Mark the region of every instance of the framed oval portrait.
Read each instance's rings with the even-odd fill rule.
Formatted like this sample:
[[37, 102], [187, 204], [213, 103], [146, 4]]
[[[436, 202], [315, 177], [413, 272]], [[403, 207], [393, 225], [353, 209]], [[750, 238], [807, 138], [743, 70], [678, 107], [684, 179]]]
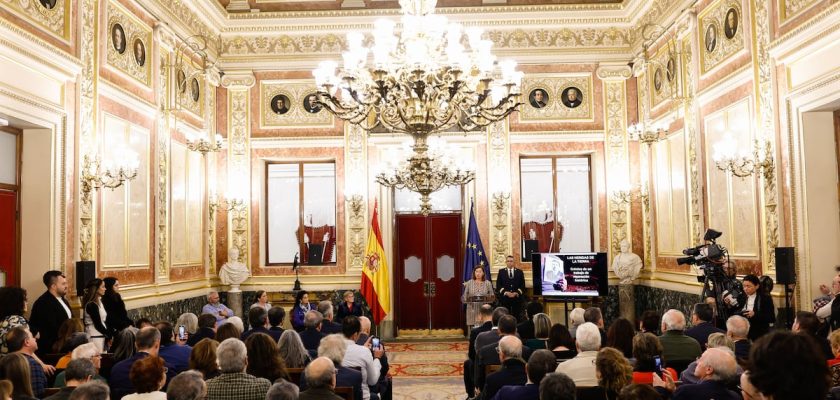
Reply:
[[145, 44], [140, 38], [136, 38], [133, 43], [134, 54], [134, 58], [137, 64], [141, 67], [145, 65], [145, 59], [146, 55]]
[[656, 92], [660, 92], [662, 87], [663, 74], [661, 68], [657, 68], [655, 71], [653, 76], [654, 80], [654, 88]]
[[190, 83], [191, 91], [191, 96], [194, 102], [198, 102], [200, 98], [200, 86], [198, 80], [195, 78], [193, 78]]
[[289, 99], [286, 95], [282, 94], [276, 94], [270, 101], [270, 107], [272, 111], [276, 114], [281, 115], [287, 113], [289, 110], [289, 106], [290, 104]]
[[180, 68], [177, 72], [177, 78], [176, 76], [177, 82], [177, 88], [178, 92], [182, 94], [186, 92], [186, 76], [185, 72], [181, 69]]
[[582, 104], [583, 95], [580, 89], [576, 87], [572, 86], [567, 88], [562, 91], [561, 96], [561, 101], [563, 105], [569, 108], [576, 108]]
[[316, 104], [317, 99], [317, 95], [314, 93], [309, 93], [305, 98], [303, 102], [303, 108], [309, 113], [314, 114], [320, 112], [323, 106]]
[[121, 24], [117, 23], [112, 26], [111, 30], [111, 34], [112, 44], [114, 48], [119, 54], [123, 54], [126, 49], [126, 39], [124, 30]]
[[670, 58], [669, 58], [666, 64], [666, 76], [669, 82], [671, 81], [675, 78], [676, 70], [676, 65], [675, 61], [673, 57], [672, 57]]
[[726, 14], [724, 28], [724, 32], [727, 39], [733, 39], [737, 33], [739, 25], [739, 16], [738, 11], [734, 8], [730, 8]]
[[40, 4], [45, 8], [51, 10], [55, 8], [57, 0], [39, 0]]
[[547, 106], [549, 101], [549, 96], [547, 90], [540, 88], [538, 88], [531, 91], [529, 95], [529, 102], [532, 107], [539, 109], [543, 108]]
[[717, 27], [713, 24], [709, 24], [705, 30], [704, 39], [704, 46], [707, 52], [709, 53], [713, 52], [716, 48], [717, 34], [718, 36]]

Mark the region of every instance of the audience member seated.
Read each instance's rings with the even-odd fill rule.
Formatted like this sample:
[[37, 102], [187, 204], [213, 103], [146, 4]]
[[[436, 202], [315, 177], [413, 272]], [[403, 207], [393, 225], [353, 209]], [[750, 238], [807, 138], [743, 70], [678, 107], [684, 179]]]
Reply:
[[648, 310], [643, 312], [641, 317], [639, 319], [639, 331], [644, 332], [651, 333], [659, 337], [661, 324], [660, 319], [660, 315], [656, 312], [652, 310]]
[[219, 343], [213, 339], [209, 338], [205, 338], [198, 342], [193, 348], [190, 356], [189, 365], [189, 369], [198, 371], [202, 374], [204, 380], [208, 380], [217, 377], [220, 373], [217, 357], [217, 350]]
[[69, 400], [105, 400], [114, 399], [110, 395], [109, 387], [104, 383], [97, 381], [91, 381], [77, 387], [70, 395]]
[[[98, 373], [100, 372], [102, 356], [97, 346], [91, 343], [87, 343], [75, 348], [71, 354], [71, 362], [74, 360], [89, 360], [96, 369], [92, 379], [107, 383], [107, 380]], [[53, 387], [63, 388], [66, 384], [66, 369], [56, 375]]]
[[539, 397], [539, 385], [544, 377], [555, 370], [557, 363], [553, 353], [549, 350], [541, 349], [535, 351], [531, 356], [528, 361], [525, 369], [527, 377], [527, 381], [525, 385], [510, 385], [502, 386], [493, 398], [493, 400], [502, 400], [506, 399], [513, 400], [524, 400], [535, 399]]
[[479, 317], [481, 322], [479, 326], [470, 330], [468, 344], [468, 358], [464, 362], [463, 367], [464, 383], [466, 392], [468, 397], [474, 397], [475, 387], [474, 381], [475, 373], [474, 369], [477, 357], [475, 345], [476, 339], [480, 333], [491, 331], [493, 325], [492, 318], [494, 314], [492, 306], [488, 304], [483, 304], [479, 309]]
[[517, 331], [521, 340], [527, 344], [527, 340], [535, 338], [535, 323], [533, 320], [534, 316], [543, 312], [543, 307], [541, 303], [537, 301], [531, 301], [526, 307], [526, 313], [527, 319], [519, 324], [517, 326]]
[[604, 324], [603, 316], [600, 308], [596, 307], [590, 307], [585, 310], [584, 315], [584, 322], [589, 322], [594, 324], [598, 327], [601, 337], [601, 347], [606, 346], [606, 334]]
[[110, 350], [113, 355], [114, 362], [118, 362], [129, 358], [136, 353], [136, 334], [139, 329], [134, 327], [128, 327], [116, 334], [113, 340]]
[[342, 366], [351, 368], [356, 367], [362, 368], [361, 369], [364, 384], [362, 385], [363, 399], [367, 400], [372, 397], [368, 385], [376, 385], [379, 379], [382, 367], [380, 359], [385, 355], [384, 346], [374, 350], [371, 356], [371, 349], [355, 344], [361, 329], [361, 325], [358, 318], [354, 316], [347, 316], [344, 320], [342, 328], [347, 348], [344, 358], [342, 362]]
[[235, 315], [234, 312], [225, 305], [221, 303], [219, 293], [215, 291], [211, 291], [207, 296], [208, 303], [202, 308], [202, 314], [212, 314], [216, 319], [216, 326], [217, 328], [226, 320]]
[[829, 366], [832, 380], [832, 387], [836, 387], [840, 386], [840, 330], [835, 330], [830, 333], [829, 339], [832, 350], [834, 357], [830, 360], [827, 361], [827, 365]]
[[189, 368], [189, 361], [192, 350], [193, 349], [185, 344], [185, 342], [176, 337], [176, 333], [170, 323], [165, 321], [161, 321], [156, 324], [156, 328], [160, 331], [161, 337], [161, 343], [158, 355], [175, 368], [175, 374], [185, 371]]
[[138, 319], [137, 319], [134, 325], [134, 326], [137, 330], [142, 329], [148, 327], [153, 327], [154, 325], [150, 319], [148, 318], [142, 317]]
[[204, 338], [215, 339], [216, 331], [216, 317], [210, 314], [201, 314], [198, 318], [198, 330], [190, 336], [186, 344], [193, 347]]
[[207, 400], [264, 400], [271, 383], [266, 378], [258, 378], [245, 372], [247, 365], [247, 350], [245, 344], [237, 338], [228, 338], [217, 347], [217, 356], [221, 371], [221, 375], [207, 381]]
[[655, 375], [653, 384], [664, 397], [670, 397], [676, 400], [741, 400], [741, 396], [727, 388], [727, 382], [731, 381], [736, 375], [736, 359], [732, 352], [724, 348], [710, 348], [704, 352], [698, 362], [694, 373], [701, 382], [696, 384], [684, 384], [677, 389], [673, 380], [668, 375], [665, 381]]
[[206, 395], [206, 385], [201, 373], [196, 371], [185, 371], [172, 379], [168, 386], [166, 396], [167, 400], [203, 400]]
[[821, 349], [827, 361], [835, 358], [830, 344], [827, 338], [823, 336], [819, 336], [817, 332], [820, 326], [820, 322], [814, 313], [806, 311], [797, 311], [794, 322], [792, 326], [792, 332], [809, 336], [814, 340]]
[[[490, 365], [498, 365], [502, 364], [498, 343], [491, 343], [478, 350], [476, 365], [474, 369], [474, 381], [477, 389], [483, 390], [486, 380], [486, 367]], [[511, 336], [516, 337], [516, 330], [517, 322], [514, 316], [510, 315], [505, 315], [499, 320], [497, 330], [500, 340], [506, 337]], [[526, 360], [530, 357], [531, 350], [526, 347], [519, 352], [519, 356]]]
[[[119, 362], [113, 366], [109, 380], [111, 391], [111, 398], [114, 400], [122, 399], [125, 395], [137, 392], [133, 384], [130, 379], [130, 372], [134, 364], [138, 361], [151, 356], [158, 356], [160, 347], [161, 337], [160, 331], [156, 328], [152, 327], [147, 327], [139, 330], [136, 335], [135, 341], [137, 352], [132, 356], [124, 360]], [[175, 376], [175, 366], [165, 362], [165, 366], [167, 369], [167, 380]]]
[[185, 343], [191, 347], [193, 346], [189, 344], [189, 339], [193, 337], [198, 331], [198, 317], [193, 313], [182, 313], [178, 318], [174, 326], [179, 329], [181, 325], [185, 327], [186, 339]]
[[678, 374], [673, 368], [665, 368], [665, 363], [662, 356], [663, 352], [662, 346], [658, 338], [651, 333], [644, 332], [636, 335], [633, 339], [633, 356], [635, 360], [632, 376], [632, 382], [640, 384], [652, 384], [654, 372], [656, 369], [656, 358], [660, 359], [662, 370], [670, 375], [672, 380], [677, 380]]
[[29, 364], [25, 356], [19, 353], [10, 353], [0, 359], [0, 379], [4, 379], [9, 381], [13, 384], [12, 397], [15, 400], [29, 400], [34, 399], [32, 381]]
[[283, 358], [286, 364], [287, 368], [303, 368], [312, 360], [308, 352], [305, 348], [298, 333], [294, 330], [285, 330], [282, 335], [278, 343], [280, 354]]
[[167, 367], [164, 366], [164, 360], [157, 356], [149, 356], [137, 361], [132, 365], [129, 376], [136, 392], [123, 397], [124, 400], [165, 400], [167, 396], [165, 392], [160, 391], [166, 383], [167, 379]]
[[[18, 326], [28, 327], [28, 323], [24, 316], [27, 310], [27, 294], [26, 290], [19, 287], [11, 286], [0, 287], [0, 356], [9, 353], [5, 342], [7, 333], [12, 329]], [[60, 353], [60, 345], [58, 350], [53, 350], [52, 353]], [[71, 326], [81, 325], [77, 318], [77, 324]], [[83, 328], [73, 331], [82, 332]], [[61, 337], [61, 329], [59, 329], [59, 337]]]
[[703, 352], [707, 347], [708, 336], [713, 333], [726, 333], [723, 330], [718, 328], [713, 324], [714, 314], [712, 307], [708, 304], [704, 303], [696, 303], [693, 308], [691, 319], [692, 327], [686, 330], [685, 334], [695, 339], [700, 345]]
[[632, 371], [632, 367], [629, 362], [619, 350], [611, 347], [607, 347], [599, 350], [595, 363], [598, 381], [598, 386], [587, 388], [578, 389], [578, 400], [616, 400], [618, 396], [618, 392], [625, 386], [631, 382]]
[[573, 358], [558, 365], [556, 372], [565, 374], [574, 381], [575, 385], [584, 387], [591, 386], [597, 386], [597, 382], [595, 364], [595, 360], [601, 345], [601, 339], [600, 332], [597, 326], [590, 322], [586, 322], [578, 327], [576, 345], [578, 354]]
[[[50, 351], [52, 354], [61, 354], [70, 353], [73, 349], [65, 349], [70, 340], [74, 337], [76, 333], [84, 333], [84, 328], [80, 319], [76, 318], [72, 318], [65, 321], [59, 328], [57, 339]], [[56, 364], [57, 368], [65, 368], [66, 364], [70, 361], [69, 358], [60, 367]], [[9, 327], [3, 332], [3, 336], [5, 336], [12, 327]], [[3, 342], [6, 340], [3, 337]]]
[[698, 358], [702, 353], [698, 342], [684, 333], [686, 325], [684, 314], [680, 311], [672, 309], [665, 312], [662, 318], [661, 328], [663, 333], [659, 338], [661, 344], [663, 349], [663, 361], [665, 365], [673, 368], [679, 373], [690, 363]]
[[325, 335], [336, 333], [341, 333], [342, 329], [342, 325], [334, 322], [333, 321], [334, 314], [332, 301], [327, 300], [319, 302], [317, 309], [323, 316], [320, 332]]
[[45, 400], [65, 400], [69, 398], [73, 390], [80, 385], [90, 381], [97, 373], [96, 368], [91, 360], [87, 359], [76, 359], [70, 361], [63, 372], [66, 382], [66, 386], [62, 387], [59, 392], [45, 398]]
[[290, 321], [293, 328], [299, 332], [305, 329], [304, 322], [305, 316], [308, 311], [314, 311], [316, 307], [309, 300], [308, 291], [302, 290], [295, 295], [295, 302], [292, 308]]
[[551, 325], [552, 327], [551, 321], [548, 315], [543, 313], [537, 313], [531, 317], [532, 323], [531, 328], [533, 331], [530, 339], [525, 339], [521, 337], [521, 334], [518, 329], [524, 322], [518, 325], [517, 326], [517, 331], [526, 346], [532, 350], [543, 349], [547, 349], [547, 343], [549, 336]]
[[305, 373], [308, 389], [300, 392], [298, 400], [343, 400], [333, 391], [336, 385], [336, 371], [332, 361], [325, 357], [319, 357], [312, 361], [305, 369]]
[[4, 380], [0, 380], [0, 398], [5, 399], [9, 399], [12, 397], [13, 387], [11, 381], [3, 379]]
[[[246, 372], [256, 377], [266, 378], [269, 382], [274, 382], [278, 379], [291, 380], [286, 368], [285, 363], [279, 352], [276, 342], [268, 335], [264, 333], [257, 333], [250, 336], [245, 342], [248, 357], [247, 358], [248, 362]], [[265, 310], [260, 307], [256, 307], [251, 310], [260, 309]]]
[[[6, 343], [10, 354], [16, 353], [22, 355], [28, 363], [29, 366], [31, 387], [34, 397], [41, 398], [47, 385], [47, 377], [40, 361], [35, 357], [35, 353], [38, 349], [38, 343], [27, 328], [22, 326], [18, 326], [9, 331], [6, 337]], [[18, 384], [13, 382], [16, 386]]]
[[268, 319], [270, 327], [268, 330], [268, 334], [277, 342], [282, 334], [284, 330], [282, 327], [283, 322], [286, 313], [283, 307], [278, 306], [274, 306], [268, 310]]
[[360, 316], [362, 317], [358, 317], [360, 322], [361, 326], [360, 334], [356, 344], [360, 345], [364, 345], [368, 340], [370, 336], [371, 323], [370, 319], [364, 316]]
[[[354, 399], [363, 397], [362, 385], [365, 385], [361, 371], [341, 366], [346, 354], [347, 344], [342, 334], [331, 334], [323, 338], [318, 348], [318, 356], [330, 359], [333, 363], [336, 369], [336, 387], [350, 387], [353, 389]], [[301, 390], [307, 389], [306, 383], [306, 379], [301, 379]]]
[[227, 339], [232, 338], [240, 339], [243, 331], [236, 326], [236, 325], [232, 323], [226, 322], [221, 325], [216, 329], [215, 340], [221, 343], [222, 342]]
[[539, 400], [576, 400], [576, 387], [575, 383], [570, 377], [563, 373], [556, 372], [547, 375], [540, 383], [539, 396]]
[[[724, 333], [712, 333], [708, 339], [708, 348], [723, 348], [733, 352], [734, 355], [734, 344]], [[680, 380], [684, 383], [694, 384], [695, 383], [701, 383], [695, 373], [697, 365], [697, 361], [693, 361], [680, 375]], [[741, 366], [736, 366], [736, 375], [740, 376], [744, 371]]]
[[[501, 387], [509, 385], [521, 386], [527, 384], [527, 377], [525, 369], [525, 362], [522, 357], [523, 347], [521, 340], [514, 335], [505, 335], [500, 340], [498, 344], [498, 357], [501, 365], [501, 369], [487, 376], [484, 387], [478, 398], [488, 400], [493, 398]], [[515, 330], [516, 322], [514, 316], [505, 316], [513, 319], [513, 325]]]
[[266, 395], [266, 400], [298, 400], [299, 396], [299, 387], [291, 382], [281, 381], [272, 385]]
[[263, 310], [267, 312], [272, 306], [268, 301], [268, 293], [264, 290], [258, 290], [254, 296], [255, 302], [248, 308], [250, 309], [257, 308], [255, 307], [263, 308]]
[[829, 388], [828, 368], [821, 351], [817, 345], [807, 336], [794, 334], [786, 331], [774, 331], [760, 338], [754, 342], [750, 353], [749, 381], [765, 399], [779, 400], [808, 399], [825, 399]]
[[345, 317], [349, 315], [353, 315], [358, 317], [362, 317], [363, 313], [361, 305], [355, 303], [355, 296], [353, 291], [345, 291], [343, 294], [344, 301], [339, 304], [337, 313], [335, 318], [337, 323], [342, 324]]
[[241, 334], [241, 340], [244, 341], [250, 336], [255, 333], [269, 334], [268, 327], [268, 314], [264, 307], [256, 306], [258, 307], [251, 307], [248, 312], [248, 318], [250, 329]]
[[305, 329], [300, 332], [300, 337], [306, 350], [309, 351], [311, 355], [317, 354], [317, 348], [321, 340], [325, 335], [320, 331], [322, 326], [323, 316], [319, 311], [313, 310], [306, 312], [304, 322]]
[[649, 384], [637, 384], [633, 383], [626, 386], [619, 392], [618, 400], [662, 400], [661, 395]]
[[635, 330], [632, 323], [625, 318], [617, 318], [610, 326], [606, 335], [606, 346], [619, 350], [627, 359], [631, 359], [633, 356], [633, 343], [632, 341], [635, 334]]
[[550, 330], [547, 348], [551, 350], [555, 356], [557, 360], [565, 360], [573, 358], [577, 355], [575, 346], [575, 342], [567, 328], [563, 325], [558, 323], [553, 325]]
[[569, 316], [569, 320], [571, 323], [568, 328], [571, 335], [573, 339], [576, 338], [576, 332], [578, 327], [585, 322], [584, 319], [585, 309], [577, 307], [570, 312]]
[[755, 387], [750, 380], [749, 371], [745, 371], [745, 372], [741, 374], [739, 388], [740, 386], [741, 393], [744, 400], [761, 399], [761, 395]]
[[[89, 336], [87, 333], [79, 331], [71, 334], [71, 337], [67, 338], [66, 341], [61, 338], [56, 343], [62, 342], [62, 351], [59, 353], [65, 353], [55, 364], [55, 369], [65, 369], [67, 365], [72, 359], [72, 351], [79, 346], [90, 342]], [[68, 319], [62, 326], [66, 325], [67, 322], [73, 321], [76, 319]]]
[[749, 326], [749, 322], [746, 318], [736, 315], [728, 318], [726, 322], [727, 331], [726, 333], [727, 337], [733, 341], [735, 348], [735, 355], [737, 360], [742, 363], [746, 362], [749, 358], [751, 342], [748, 338]]

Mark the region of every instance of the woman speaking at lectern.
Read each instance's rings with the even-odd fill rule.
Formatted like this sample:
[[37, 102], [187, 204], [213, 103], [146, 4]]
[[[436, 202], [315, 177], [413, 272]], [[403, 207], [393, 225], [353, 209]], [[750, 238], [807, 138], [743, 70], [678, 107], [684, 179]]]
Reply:
[[494, 295], [494, 291], [491, 282], [486, 279], [483, 265], [476, 265], [473, 270], [472, 279], [468, 281], [464, 282], [464, 290], [462, 300], [467, 306], [466, 325], [469, 327], [477, 325], [478, 311], [482, 304], [491, 302]]

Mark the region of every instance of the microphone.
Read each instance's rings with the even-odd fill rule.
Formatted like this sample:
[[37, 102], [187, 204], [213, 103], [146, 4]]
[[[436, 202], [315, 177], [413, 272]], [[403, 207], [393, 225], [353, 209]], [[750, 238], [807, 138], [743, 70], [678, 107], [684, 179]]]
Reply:
[[298, 266], [299, 259], [298, 258], [299, 253], [296, 253], [294, 257], [293, 264], [293, 270], [297, 270]]

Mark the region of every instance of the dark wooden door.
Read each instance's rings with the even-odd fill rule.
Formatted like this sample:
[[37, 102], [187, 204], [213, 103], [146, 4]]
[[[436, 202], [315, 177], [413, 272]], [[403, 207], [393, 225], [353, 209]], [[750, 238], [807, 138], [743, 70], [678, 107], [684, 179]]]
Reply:
[[397, 253], [395, 266], [396, 276], [396, 297], [397, 307], [396, 318], [399, 330], [437, 330], [458, 329], [464, 324], [460, 299], [460, 293], [462, 269], [461, 260], [461, 214], [441, 214], [427, 216], [417, 215], [397, 215], [396, 222]]
[[17, 275], [18, 243], [19, 239], [17, 236], [17, 193], [13, 191], [0, 190], [0, 239], [0, 267], [6, 274], [6, 286], [19, 285], [19, 278]]

